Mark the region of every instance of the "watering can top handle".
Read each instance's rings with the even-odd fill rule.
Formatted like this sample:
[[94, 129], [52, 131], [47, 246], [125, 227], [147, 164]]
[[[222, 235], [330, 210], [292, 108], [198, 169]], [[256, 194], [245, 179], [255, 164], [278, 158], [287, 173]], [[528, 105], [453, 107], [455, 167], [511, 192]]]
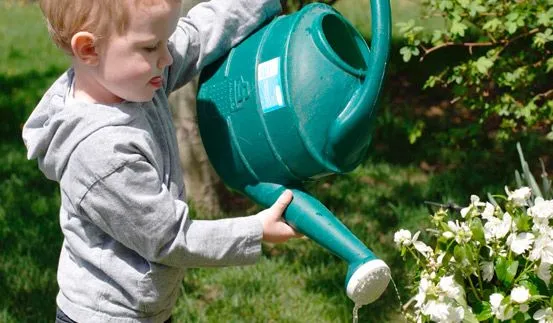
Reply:
[[370, 0], [372, 38], [369, 53], [366, 61], [367, 71], [365, 79], [355, 101], [350, 102], [346, 107], [339, 115], [330, 129], [330, 139], [334, 143], [338, 144], [342, 139], [358, 125], [366, 125], [370, 120], [383, 82], [390, 49], [391, 31], [391, 13], [389, 0]]

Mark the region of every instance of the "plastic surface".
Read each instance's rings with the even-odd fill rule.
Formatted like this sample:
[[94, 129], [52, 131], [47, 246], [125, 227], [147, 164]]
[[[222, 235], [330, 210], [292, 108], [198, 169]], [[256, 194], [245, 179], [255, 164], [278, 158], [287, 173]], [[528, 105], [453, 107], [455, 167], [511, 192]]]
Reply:
[[353, 273], [346, 285], [346, 290], [348, 297], [354, 301], [358, 305], [365, 305], [373, 302], [380, 297], [387, 287], [391, 278], [390, 269], [382, 260], [377, 259], [369, 261], [359, 266]]
[[349, 263], [346, 284], [354, 273], [366, 263], [376, 259], [375, 255], [319, 201], [300, 189], [302, 182], [332, 173], [342, 173], [353, 170], [362, 161], [370, 142], [379, 93], [382, 85], [388, 58], [391, 29], [389, 0], [371, 0], [372, 41], [370, 50], [360, 34], [332, 7], [319, 3], [311, 4], [294, 14], [277, 17], [256, 31], [222, 58], [204, 69], [201, 75], [197, 103], [200, 133], [209, 158], [215, 169], [227, 185], [246, 194], [255, 201], [267, 207], [273, 204], [286, 187], [293, 190], [294, 198], [284, 215], [287, 222], [325, 248]]

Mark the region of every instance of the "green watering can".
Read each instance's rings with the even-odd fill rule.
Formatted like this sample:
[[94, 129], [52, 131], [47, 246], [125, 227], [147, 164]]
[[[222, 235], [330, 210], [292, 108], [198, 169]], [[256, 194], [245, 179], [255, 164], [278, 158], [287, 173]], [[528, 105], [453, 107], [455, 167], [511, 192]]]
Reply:
[[294, 14], [277, 17], [253, 33], [225, 56], [202, 71], [197, 99], [197, 110], [200, 133], [209, 158], [215, 169], [227, 185], [243, 193], [266, 208], [272, 205], [286, 188], [293, 190], [294, 198], [284, 214], [284, 219], [293, 227], [347, 262], [346, 290], [348, 295], [356, 304], [363, 305], [374, 301], [384, 292], [390, 280], [390, 268], [379, 259], [322, 204], [302, 188], [302, 183], [332, 173], [343, 173], [353, 170], [363, 160], [370, 142], [379, 94], [382, 84], [388, 59], [391, 29], [390, 6], [388, 0], [371, 0], [372, 41], [370, 50], [362, 36], [332, 7], [320, 3], [310, 4]]

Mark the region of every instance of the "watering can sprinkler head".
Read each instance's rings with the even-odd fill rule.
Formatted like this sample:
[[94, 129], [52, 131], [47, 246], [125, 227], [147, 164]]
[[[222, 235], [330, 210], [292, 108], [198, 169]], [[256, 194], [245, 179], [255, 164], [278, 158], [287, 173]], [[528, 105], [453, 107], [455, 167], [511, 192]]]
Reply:
[[348, 297], [357, 305], [365, 305], [374, 302], [386, 289], [391, 278], [390, 269], [385, 262], [379, 259], [373, 259], [356, 266], [350, 276], [348, 271], [348, 278], [346, 278], [346, 292]]
[[370, 50], [360, 34], [333, 7], [320, 3], [309, 4], [294, 14], [278, 17], [256, 31], [221, 59], [205, 68], [201, 73], [197, 102], [198, 121], [201, 137], [212, 165], [227, 185], [241, 192], [265, 207], [271, 206], [285, 189], [291, 189], [295, 197], [284, 213], [284, 219], [296, 229], [348, 263], [346, 282], [346, 294], [358, 305], [367, 304], [377, 299], [386, 288], [390, 279], [390, 271], [387, 265], [376, 257], [360, 240], [321, 203], [302, 188], [302, 182], [333, 173], [344, 173], [357, 167], [364, 157], [369, 145], [379, 95], [388, 58], [391, 29], [389, 0], [371, 0], [372, 41]]

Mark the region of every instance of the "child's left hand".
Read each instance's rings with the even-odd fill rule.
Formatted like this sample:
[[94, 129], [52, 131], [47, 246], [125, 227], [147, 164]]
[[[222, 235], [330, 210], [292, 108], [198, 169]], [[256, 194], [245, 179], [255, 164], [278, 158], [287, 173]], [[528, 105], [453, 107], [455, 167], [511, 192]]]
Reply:
[[290, 190], [285, 190], [271, 207], [260, 212], [256, 216], [260, 217], [263, 227], [263, 240], [267, 242], [276, 243], [284, 242], [292, 238], [302, 237], [302, 235], [296, 231], [283, 220], [282, 215], [289, 204], [292, 201], [293, 195]]

